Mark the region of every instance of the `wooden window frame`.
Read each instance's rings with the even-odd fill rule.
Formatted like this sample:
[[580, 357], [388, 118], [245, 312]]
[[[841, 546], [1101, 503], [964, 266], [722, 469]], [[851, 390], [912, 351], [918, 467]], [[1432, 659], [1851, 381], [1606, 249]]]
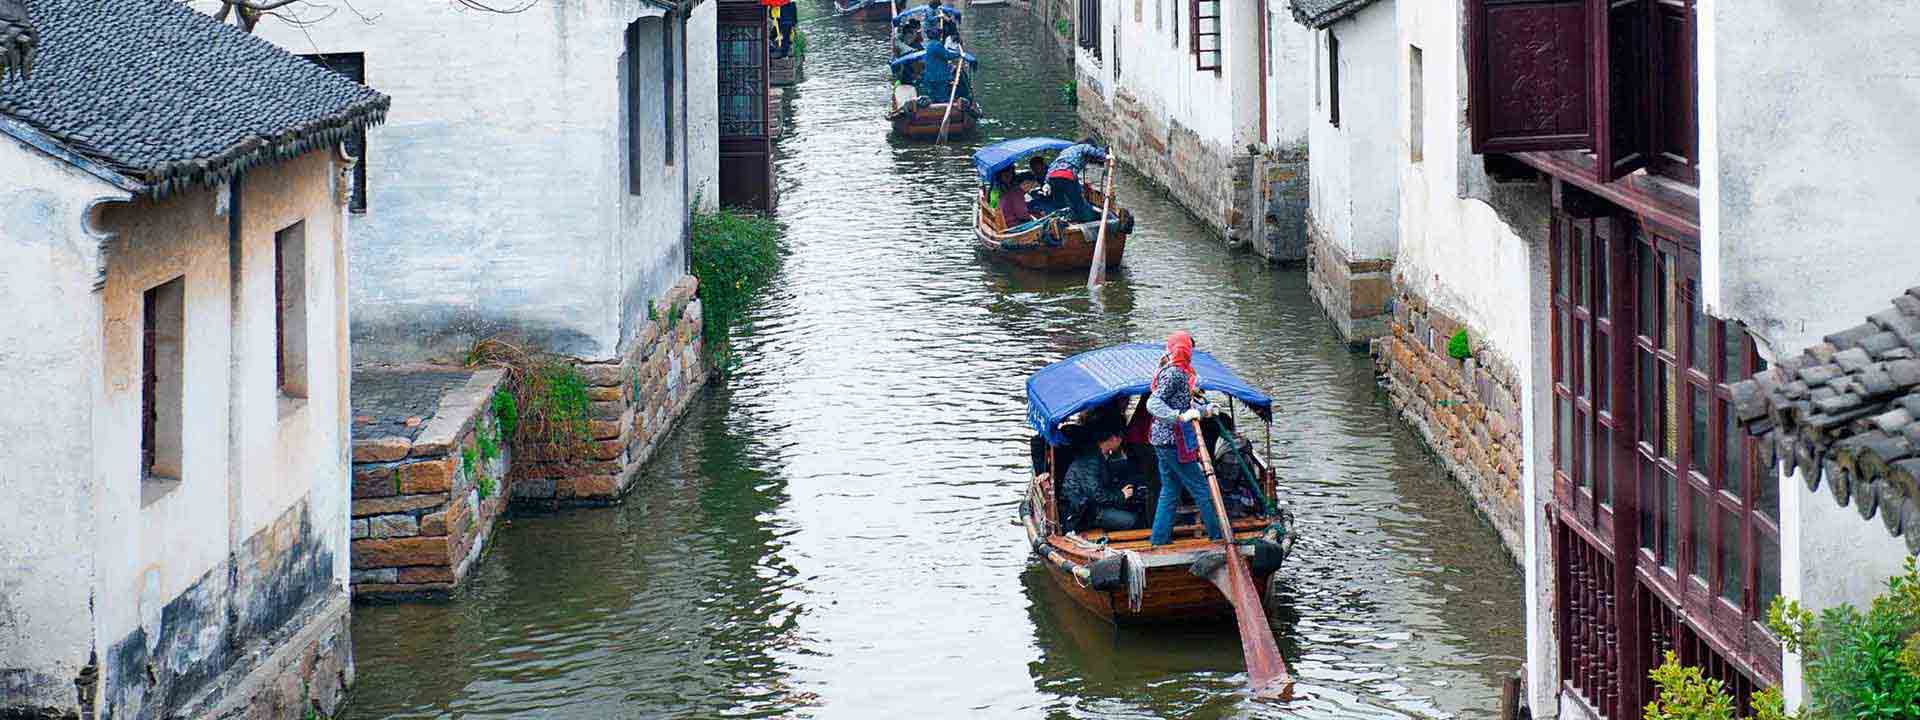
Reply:
[[[1581, 694], [1611, 718], [1631, 716], [1652, 690], [1642, 676], [1659, 662], [1659, 650], [1683, 646], [1687, 655], [1742, 691], [1741, 704], [1760, 683], [1780, 681], [1780, 644], [1764, 629], [1763, 579], [1776, 594], [1779, 586], [1777, 496], [1770, 517], [1759, 500], [1761, 483], [1778, 483], [1759, 437], [1730, 437], [1731, 384], [1763, 369], [1754, 340], [1735, 324], [1702, 313], [1695, 323], [1699, 269], [1697, 240], [1669, 231], [1556, 180], [1549, 249], [1550, 464], [1554, 486], [1551, 517], [1568, 531], [1555, 535], [1558, 563], [1580, 562], [1580, 567], [1557, 570], [1568, 591], [1557, 598], [1556, 613], [1562, 618], [1563, 688]], [[1658, 622], [1661, 607], [1683, 619], [1684, 633]], [[1692, 420], [1699, 400], [1706, 422], [1697, 441]], [[1772, 568], [1762, 568], [1762, 548], [1770, 542]], [[1613, 579], [1610, 587], [1595, 586], [1596, 571]], [[1697, 552], [1705, 577], [1690, 573]], [[1695, 540], [1695, 511], [1706, 519]], [[1593, 556], [1573, 542], [1589, 544], [1602, 556]], [[1604, 650], [1625, 642], [1630, 651]]]
[[[273, 245], [273, 279], [275, 334], [276, 384], [282, 398], [304, 401], [308, 396], [310, 383], [312, 350], [307, 331], [312, 321], [307, 300], [310, 289], [306, 276], [310, 245], [307, 239], [305, 224], [302, 219], [276, 232]], [[298, 266], [288, 267], [289, 252]]]
[[1079, 0], [1079, 31], [1078, 46], [1088, 51], [1097, 62], [1103, 60], [1102, 7], [1103, 0]]
[[[1194, 61], [1195, 71], [1221, 73], [1223, 66], [1223, 19], [1222, 0], [1188, 0], [1189, 18], [1189, 51]], [[1208, 37], [1212, 39], [1211, 45], [1207, 41]]]
[[675, 167], [677, 159], [676, 124], [677, 98], [676, 88], [678, 71], [676, 49], [681, 44], [675, 42], [676, 23], [664, 18], [660, 21], [662, 41], [662, 110], [664, 145], [663, 164], [668, 167]]
[[625, 51], [622, 55], [625, 65], [625, 105], [627, 125], [627, 139], [626, 156], [628, 195], [642, 196], [646, 173], [644, 168], [643, 109], [641, 101], [644, 91], [641, 85], [641, 73], [642, 63], [639, 54], [643, 18], [632, 22], [625, 29], [623, 41]]
[[1327, 39], [1328, 112], [1328, 121], [1334, 127], [1340, 127], [1341, 120], [1340, 116], [1339, 47], [1338, 35], [1329, 27], [1326, 31]]

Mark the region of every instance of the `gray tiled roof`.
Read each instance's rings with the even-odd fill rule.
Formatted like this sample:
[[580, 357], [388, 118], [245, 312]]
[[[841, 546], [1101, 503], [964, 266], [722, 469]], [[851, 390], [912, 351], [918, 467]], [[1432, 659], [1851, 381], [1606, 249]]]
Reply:
[[389, 103], [388, 97], [341, 77], [174, 0], [27, 0], [28, 17], [40, 36], [30, 76], [0, 79], [0, 113], [48, 136], [75, 153], [147, 184], [152, 192], [162, 195], [188, 184], [216, 184], [256, 164], [294, 156], [341, 140], [364, 126], [382, 121]]
[[35, 31], [29, 23], [25, 0], [0, 0], [0, 77], [25, 73], [29, 67], [30, 56], [35, 43]]
[[1864, 323], [1825, 337], [1822, 342], [1732, 387], [1736, 416], [1755, 434], [1767, 434], [1773, 442], [1764, 443], [1789, 471], [1802, 470], [1810, 488], [1818, 490], [1823, 480], [1839, 505], [1851, 505], [1866, 519], [1880, 518], [1891, 533], [1904, 536], [1909, 550], [1920, 555], [1920, 401], [1920, 286], [1892, 299], [1892, 306], [1869, 317]]
[[1319, 29], [1324, 28], [1355, 13], [1377, 0], [1289, 0], [1296, 21], [1311, 28]]

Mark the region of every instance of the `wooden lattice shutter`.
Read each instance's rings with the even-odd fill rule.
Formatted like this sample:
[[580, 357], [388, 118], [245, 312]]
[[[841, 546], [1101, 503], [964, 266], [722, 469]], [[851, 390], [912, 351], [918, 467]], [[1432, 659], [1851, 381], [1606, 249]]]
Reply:
[[1594, 128], [1590, 115], [1588, 39], [1589, 18], [1586, 2], [1603, 0], [1467, 0], [1468, 20], [1467, 47], [1473, 150], [1478, 153], [1591, 148]]
[[1596, 171], [1601, 182], [1611, 181], [1648, 165], [1651, 146], [1650, 59], [1651, 4], [1646, 0], [1594, 0], [1590, 18], [1595, 28], [1595, 67], [1592, 117], [1599, 120], [1595, 133]]

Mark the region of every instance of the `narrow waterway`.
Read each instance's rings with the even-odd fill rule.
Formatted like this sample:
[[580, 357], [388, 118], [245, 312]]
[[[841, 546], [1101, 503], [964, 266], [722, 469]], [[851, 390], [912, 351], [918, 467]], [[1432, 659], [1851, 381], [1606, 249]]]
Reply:
[[[1011, 7], [969, 12], [969, 43], [987, 73], [977, 85], [991, 117], [981, 139], [950, 148], [904, 145], [887, 138], [883, 30], [827, 17], [806, 22], [811, 54], [780, 149], [781, 216], [790, 255], [781, 275], [736, 339], [742, 364], [695, 405], [623, 506], [512, 519], [455, 603], [358, 607], [353, 621], [358, 678], [349, 712], [353, 718], [1084, 717], [1492, 718], [1500, 679], [1522, 664], [1522, 582], [1493, 533], [1385, 405], [1364, 355], [1347, 351], [1314, 306], [1300, 269], [1273, 270], [1228, 253], [1175, 204], [1123, 172], [1120, 195], [1139, 217], [1124, 271], [1091, 302], [1082, 277], [1048, 277], [998, 267], [974, 252], [969, 231], [970, 151], [980, 141], [1033, 134], [1072, 135], [1076, 119], [1057, 89], [1071, 74], [1047, 49], [1051, 30]], [[1209, 350], [1277, 398], [1275, 442], [1283, 494], [1300, 519], [1301, 544], [1278, 578], [1272, 619], [1307, 699], [1283, 706], [1253, 702], [1242, 693], [1241, 654], [1232, 626], [1119, 631], [1074, 606], [1034, 562], [1013, 516], [1025, 484], [1024, 378], [1035, 368], [1077, 352], [1121, 341], [1153, 340], [1189, 327]], [[825, 0], [800, 0], [818, 18]]]

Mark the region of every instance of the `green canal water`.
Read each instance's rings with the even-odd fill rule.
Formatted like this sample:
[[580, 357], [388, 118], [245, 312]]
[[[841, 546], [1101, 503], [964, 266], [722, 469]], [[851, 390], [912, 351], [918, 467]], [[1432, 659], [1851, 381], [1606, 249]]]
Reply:
[[[990, 116], [980, 136], [949, 149], [903, 144], [887, 138], [884, 31], [824, 16], [825, 0], [804, 0], [811, 54], [779, 147], [780, 217], [790, 254], [783, 272], [736, 336], [740, 367], [699, 399], [621, 506], [512, 517], [453, 603], [357, 607], [353, 621], [358, 680], [347, 715], [354, 718], [959, 717], [1010, 718], [1492, 718], [1501, 678], [1522, 665], [1522, 581], [1493, 533], [1386, 405], [1364, 355], [1348, 351], [1313, 304], [1301, 269], [1272, 269], [1229, 253], [1174, 203], [1123, 172], [1118, 187], [1139, 220], [1124, 269], [1093, 303], [1081, 277], [1050, 277], [998, 267], [971, 246], [968, 155], [979, 142], [1034, 134], [1073, 135], [1076, 120], [1057, 90], [1071, 73], [1048, 49], [1050, 29], [1014, 8], [982, 8], [968, 14], [969, 44], [987, 73], [977, 85]], [[1278, 400], [1274, 437], [1283, 496], [1300, 518], [1301, 545], [1277, 577], [1272, 622], [1306, 698], [1283, 706], [1253, 701], [1242, 692], [1241, 655], [1232, 625], [1120, 631], [1081, 610], [1051, 584], [1011, 522], [1025, 483], [1024, 377], [1046, 363], [1112, 342], [1157, 340], [1179, 327]]]

